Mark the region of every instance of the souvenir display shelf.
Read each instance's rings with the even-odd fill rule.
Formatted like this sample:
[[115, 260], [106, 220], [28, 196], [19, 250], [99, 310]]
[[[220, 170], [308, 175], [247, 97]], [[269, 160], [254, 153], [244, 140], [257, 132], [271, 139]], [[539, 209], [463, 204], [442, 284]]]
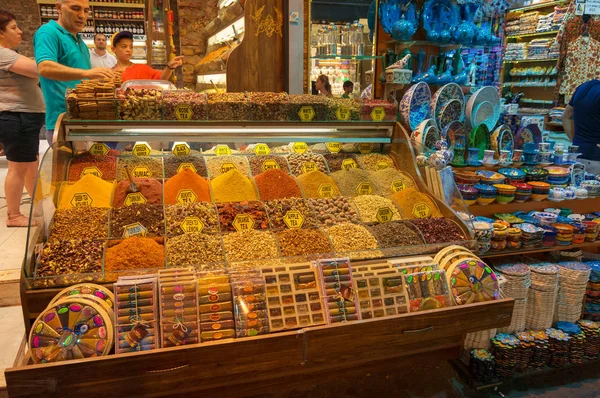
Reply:
[[[225, 386], [240, 395], [254, 391], [263, 392], [268, 388], [312, 383], [317, 375], [335, 377], [336, 373], [351, 368], [364, 370], [373, 369], [410, 357], [414, 358], [436, 352], [437, 359], [456, 357], [466, 333], [509, 325], [515, 300], [499, 299], [490, 301], [366, 320], [313, 327], [255, 337], [187, 345], [157, 350], [38, 365], [31, 365], [28, 353], [19, 358], [15, 367], [6, 371], [7, 386], [11, 397], [88, 392], [91, 385], [98, 394], [118, 391], [122, 394], [168, 396], [176, 390], [194, 393], [217, 391]], [[182, 122], [67, 121], [61, 116], [56, 131], [54, 149], [42, 161], [37, 198], [53, 198], [55, 186], [64, 178], [64, 172], [73, 151], [91, 141], [115, 141], [120, 142], [164, 140], [167, 133], [168, 140], [205, 143], [247, 142], [287, 143], [303, 141], [308, 143], [347, 142], [365, 142], [381, 144], [382, 152], [390, 154], [398, 167], [413, 178], [420, 191], [430, 193], [417, 168], [408, 136], [400, 124], [393, 122], [348, 123]], [[21, 281], [22, 301], [26, 330], [30, 329], [32, 322], [62, 288], [31, 289], [24, 272]], [[452, 219], [459, 224], [468, 238], [473, 239], [470, 230], [451, 208], [431, 195], [444, 217]], [[24, 264], [24, 271], [34, 259], [33, 244], [43, 233], [41, 226], [29, 229], [29, 247]], [[388, 258], [352, 262], [353, 267], [387, 262]], [[31, 383], [31, 380], [61, 379], [60, 383]], [[74, 372], [93, 375], [85, 378], [65, 377]], [[346, 339], [349, 344], [339, 344]]]
[[[545, 57], [547, 58], [533, 59], [524, 58], [516, 59], [504, 59], [500, 73], [500, 82], [504, 92], [524, 93], [523, 97], [532, 101], [522, 101], [521, 106], [528, 108], [527, 115], [544, 115], [551, 109], [558, 72], [556, 68], [558, 57]], [[512, 34], [507, 32], [504, 38], [504, 48], [508, 50], [509, 44], [528, 44], [536, 40], [554, 40], [558, 33], [558, 29], [553, 29], [520, 34]], [[565, 1], [551, 1], [520, 8], [507, 10], [506, 20], [524, 13], [532, 11], [548, 14], [552, 12], [554, 7], [564, 5]]]
[[[106, 27], [111, 23], [116, 28], [117, 24], [129, 25], [134, 24], [143, 28], [143, 32], [139, 33], [134, 33], [134, 52], [131, 61], [135, 63], [147, 63], [147, 49], [152, 47], [152, 39], [148, 34], [148, 27], [151, 23], [147, 24], [148, 15], [152, 13], [147, 11], [148, 4], [152, 5], [152, 1], [139, 0], [135, 2], [90, 2], [90, 16], [87, 27], [81, 34], [86, 44], [89, 48], [94, 48], [94, 42], [93, 37], [95, 32], [100, 32], [99, 27], [102, 25]], [[42, 23], [45, 23], [52, 19], [56, 20], [59, 17], [54, 12], [51, 16], [48, 12], [55, 10], [55, 1], [51, 0], [37, 0]], [[110, 12], [115, 12], [116, 17], [106, 18], [96, 17], [96, 12]], [[125, 18], [120, 14], [129, 12], [141, 14], [141, 18]], [[115, 33], [107, 30], [106, 34], [108, 41], [107, 49], [110, 50], [110, 37]]]

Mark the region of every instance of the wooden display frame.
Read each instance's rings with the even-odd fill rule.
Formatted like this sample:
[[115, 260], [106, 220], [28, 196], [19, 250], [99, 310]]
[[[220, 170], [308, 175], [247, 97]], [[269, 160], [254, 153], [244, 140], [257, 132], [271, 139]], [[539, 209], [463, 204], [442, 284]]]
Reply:
[[[150, 351], [31, 366], [27, 352], [18, 359], [15, 367], [6, 371], [7, 387], [11, 397], [84, 394], [92, 388], [95, 395], [108, 394], [135, 395], [170, 396], [173, 392], [212, 393], [226, 389], [230, 396], [246, 395], [250, 392], [263, 393], [270, 388], [311, 384], [315, 378], [326, 379], [348, 369], [365, 370], [397, 365], [399, 359], [431, 358], [448, 359], [457, 357], [466, 333], [507, 326], [511, 320], [514, 302], [511, 298], [488, 302], [331, 325], [319, 326], [255, 337], [196, 344]], [[399, 167], [412, 176], [421, 191], [431, 194], [418, 169], [408, 135], [398, 122], [363, 124], [391, 132], [386, 147]], [[21, 295], [26, 329], [31, 328], [31, 323], [62, 288], [27, 290], [23, 272], [21, 282]], [[68, 160], [68, 151], [53, 152], [53, 181], [60, 181]], [[304, 123], [304, 127], [339, 127], [343, 133], [322, 139], [340, 141], [362, 133], [342, 129], [344, 124], [322, 123]], [[468, 238], [472, 240], [472, 234], [457, 214], [444, 203], [433, 197], [443, 215], [457, 222]], [[135, 122], [129, 123], [86, 122], [83, 128], [114, 130], [135, 126]], [[61, 117], [55, 133], [55, 141], [74, 145], [78, 142], [68, 142], [66, 123], [71, 128], [78, 127], [77, 123], [67, 122]], [[386, 263], [387, 259], [356, 262], [352, 265]], [[107, 136], [105, 140], [132, 139], [128, 137]], [[176, 122], [169, 123], [159, 122], [160, 126], [182, 126]], [[228, 125], [241, 127], [253, 124], [232, 122]], [[88, 376], [79, 378], [71, 377], [75, 373]], [[95, 135], [95, 139], [102, 141], [104, 137]], [[212, 123], [201, 123], [207, 128]], [[296, 123], [288, 123], [285, 127], [290, 127]]]

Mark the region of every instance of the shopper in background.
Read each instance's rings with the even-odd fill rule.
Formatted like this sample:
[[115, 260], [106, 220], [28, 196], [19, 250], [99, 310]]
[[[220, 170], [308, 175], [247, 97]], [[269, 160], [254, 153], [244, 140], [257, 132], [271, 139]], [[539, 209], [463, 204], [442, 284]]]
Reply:
[[328, 77], [325, 75], [320, 75], [317, 79], [315, 84], [317, 89], [320, 93], [320, 94], [330, 98], [334, 96], [332, 94], [331, 91], [331, 85], [330, 85]]
[[19, 211], [24, 187], [32, 198], [34, 189], [38, 165], [39, 141], [39, 134], [44, 121], [45, 108], [42, 93], [38, 86], [38, 76], [35, 61], [20, 55], [15, 51], [22, 41], [22, 31], [18, 28], [14, 14], [4, 11], [0, 11], [0, 140], [9, 164], [4, 186], [7, 206], [6, 226], [11, 227], [27, 227], [29, 219]]
[[115, 56], [107, 52], [107, 37], [102, 33], [96, 33], [94, 36], [94, 42], [95, 48], [90, 49], [90, 59], [92, 68], [98, 67], [113, 68], [117, 64], [117, 60]]
[[562, 119], [565, 132], [573, 142], [574, 145], [578, 145], [582, 163], [586, 164], [586, 170], [595, 174], [600, 174], [600, 80], [590, 80], [577, 88], [569, 103], [565, 109]]
[[348, 80], [347, 80], [343, 82], [343, 87], [344, 93], [340, 96], [345, 99], [352, 98], [352, 94], [354, 89], [354, 85], [352, 81]]
[[112, 46], [112, 50], [115, 54], [117, 58], [117, 64], [114, 68], [115, 71], [121, 73], [121, 77], [123, 82], [130, 80], [168, 80], [173, 72], [173, 70], [182, 65], [183, 56], [177, 56], [170, 61], [165, 69], [161, 70], [156, 70], [145, 64], [135, 64], [130, 61], [133, 53], [133, 33], [128, 31], [122, 31], [114, 34], [111, 41]]
[[34, 51], [40, 77], [41, 86], [47, 108], [46, 117], [46, 136], [50, 145], [52, 141], [53, 131], [59, 115], [66, 111], [65, 96], [67, 88], [72, 88], [83, 79], [96, 79], [111, 78], [115, 75], [111, 69], [103, 67], [91, 68], [90, 54], [87, 46], [79, 34], [85, 28], [90, 8], [88, 0], [57, 0], [56, 5], [59, 17], [57, 21], [51, 20], [38, 29], [34, 36]]

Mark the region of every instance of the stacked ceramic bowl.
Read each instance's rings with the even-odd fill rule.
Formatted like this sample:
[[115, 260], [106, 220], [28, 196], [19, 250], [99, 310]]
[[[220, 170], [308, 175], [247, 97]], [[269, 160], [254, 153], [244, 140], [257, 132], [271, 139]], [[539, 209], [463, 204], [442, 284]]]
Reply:
[[537, 181], [529, 181], [528, 183], [532, 188], [532, 193], [530, 197], [532, 201], [543, 201], [548, 197], [550, 188], [550, 184], [545, 182]]
[[533, 212], [532, 214], [535, 219], [539, 220], [540, 225], [543, 226], [550, 226], [555, 223], [557, 222], [558, 216], [556, 213], [552, 212]]
[[483, 184], [490, 185], [501, 184], [504, 182], [505, 178], [502, 174], [495, 172], [487, 170], [479, 170], [475, 172], [480, 178], [480, 183]]
[[490, 223], [482, 221], [474, 221], [473, 224], [474, 230], [474, 234], [478, 244], [478, 254], [483, 254], [490, 250], [491, 246], [491, 240], [493, 233], [493, 225]]
[[536, 225], [526, 223], [512, 225], [515, 227], [521, 229], [521, 242], [523, 248], [530, 248], [537, 247], [541, 246], [544, 232], [544, 229], [534, 226]]
[[506, 184], [495, 184], [494, 186], [497, 190], [496, 201], [501, 204], [507, 204], [511, 202], [515, 199], [516, 193], [517, 188], [515, 186]]
[[532, 186], [526, 183], [512, 183], [510, 184], [516, 187], [516, 189], [514, 201], [517, 202], [525, 202], [531, 197], [533, 188]]
[[454, 178], [457, 184], [478, 184], [480, 180], [480, 178], [475, 172], [467, 171], [453, 170]]
[[598, 236], [600, 229], [600, 224], [592, 221], [586, 221], [582, 223], [585, 227], [585, 231], [586, 233], [585, 237], [585, 241], [592, 242], [596, 240]]
[[472, 205], [477, 201], [478, 195], [479, 190], [472, 185], [464, 184], [458, 184], [458, 188], [466, 205], [468, 206]]
[[526, 173], [526, 178], [525, 178], [527, 182], [534, 181], [546, 181], [548, 177], [548, 171], [542, 168], [534, 167], [529, 167], [527, 166], [522, 168], [522, 171]]
[[584, 224], [580, 223], [574, 223], [573, 226], [575, 228], [572, 241], [572, 244], [575, 245], [581, 244], [585, 242], [586, 234], [586, 227]]
[[588, 197], [599, 197], [600, 195], [600, 181], [594, 180], [586, 180], [581, 183], [581, 187], [585, 188], [588, 192]]
[[532, 283], [528, 292], [527, 301], [526, 328], [536, 330], [544, 330], [551, 327], [554, 317], [554, 313], [556, 302], [556, 298], [558, 287], [558, 266], [548, 263], [539, 264], [529, 265]]
[[545, 168], [548, 172], [547, 182], [554, 186], [562, 186], [568, 184], [570, 181], [570, 173], [569, 169], [561, 167], [555, 166]]
[[501, 174], [506, 178], [506, 184], [512, 184], [521, 183], [525, 182], [526, 173], [519, 169], [515, 168], [502, 168], [497, 171]]
[[481, 184], [477, 184], [474, 186], [478, 191], [477, 203], [480, 205], [487, 205], [492, 203], [496, 200], [497, 188], [491, 185]]
[[585, 264], [591, 267], [591, 272], [586, 291], [586, 299], [584, 307], [584, 318], [587, 319], [596, 321], [600, 320], [600, 261], [590, 261]]
[[502, 251], [506, 248], [507, 244], [508, 228], [505, 224], [497, 222], [493, 224], [493, 232], [491, 242], [491, 250], [496, 251]]
[[557, 244], [565, 246], [571, 245], [574, 237], [575, 227], [569, 224], [560, 223], [556, 223], [552, 225], [557, 231]]
[[542, 241], [542, 245], [548, 247], [554, 246], [556, 244], [556, 240], [558, 231], [557, 229], [551, 226], [543, 226], [544, 232]]
[[521, 248], [522, 242], [521, 243], [522, 236], [522, 232], [519, 228], [511, 227], [513, 228], [508, 228], [507, 233], [508, 231], [507, 242], [507, 249], [509, 249], [516, 250]]
[[559, 270], [559, 288], [554, 319], [556, 321], [576, 322], [581, 317], [582, 311], [582, 304], [586, 293], [587, 283], [590, 277], [591, 268], [583, 263], [579, 262], [563, 262], [558, 264]]
[[503, 276], [506, 281], [502, 286], [502, 291], [505, 297], [515, 299], [515, 302], [510, 326], [498, 330], [503, 333], [513, 333], [524, 329], [525, 325], [528, 292], [531, 285], [531, 273], [528, 267], [524, 264], [509, 264], [495, 267], [498, 272]]

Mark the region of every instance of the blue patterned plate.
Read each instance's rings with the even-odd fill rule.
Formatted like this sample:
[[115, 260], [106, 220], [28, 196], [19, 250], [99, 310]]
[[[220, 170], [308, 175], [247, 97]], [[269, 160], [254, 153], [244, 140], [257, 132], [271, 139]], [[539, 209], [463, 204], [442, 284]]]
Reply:
[[509, 158], [511, 157], [514, 149], [514, 139], [513, 135], [512, 130], [507, 124], [503, 124], [494, 130], [492, 134], [490, 143], [491, 147], [490, 149], [495, 150], [497, 155], [499, 156], [501, 150], [506, 150], [510, 151]]
[[450, 123], [443, 128], [442, 133], [442, 137], [448, 141], [450, 147], [453, 147], [455, 143], [455, 139], [456, 135], [462, 135], [464, 138], [466, 135], [466, 131], [464, 125], [460, 121], [456, 120]]
[[437, 121], [440, 114], [443, 106], [449, 102], [453, 100], [457, 100], [461, 102], [461, 117], [455, 120], [462, 121], [463, 119], [463, 113], [465, 100], [463, 91], [459, 85], [455, 83], [450, 83], [443, 86], [435, 92], [431, 101], [432, 116], [433, 114]]
[[[465, 113], [467, 122], [467, 128], [472, 128], [478, 126], [475, 122], [475, 112], [480, 104], [487, 101], [492, 105], [494, 115], [500, 115], [500, 99], [497, 88], [490, 86], [486, 86], [476, 91], [467, 101]], [[495, 124], [495, 120], [493, 125], [490, 127], [493, 128]], [[489, 131], [490, 126], [487, 126]]]
[[413, 131], [425, 120], [429, 118], [431, 113], [430, 111], [431, 93], [429, 86], [423, 82], [419, 82], [408, 89], [404, 95], [399, 105], [399, 108], [402, 119], [406, 127]]
[[442, 109], [439, 116], [436, 120], [437, 124], [443, 130], [447, 125], [456, 120], [460, 120], [462, 116], [462, 104], [458, 99], [453, 99], [443, 105]]

